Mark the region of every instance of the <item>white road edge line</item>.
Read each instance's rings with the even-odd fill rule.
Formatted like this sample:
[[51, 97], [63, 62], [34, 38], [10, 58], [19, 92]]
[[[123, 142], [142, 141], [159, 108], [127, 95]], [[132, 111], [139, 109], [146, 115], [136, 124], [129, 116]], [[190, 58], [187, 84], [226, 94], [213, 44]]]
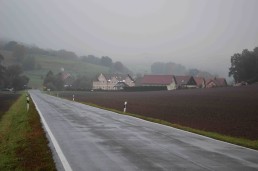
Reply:
[[43, 124], [53, 144], [60, 159], [63, 166], [65, 170], [66, 171], [72, 171], [72, 169], [69, 164], [69, 163], [66, 158], [61, 149], [58, 143], [50, 129], [43, 116], [34, 100], [32, 96], [31, 97], [38, 112], [41, 118]]

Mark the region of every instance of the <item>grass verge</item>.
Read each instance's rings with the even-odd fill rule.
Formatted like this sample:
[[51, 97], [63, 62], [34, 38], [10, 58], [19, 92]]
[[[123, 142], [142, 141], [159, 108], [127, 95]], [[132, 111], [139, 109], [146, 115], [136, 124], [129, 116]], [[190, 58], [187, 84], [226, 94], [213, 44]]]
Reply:
[[11, 107], [3, 116], [0, 122], [0, 170], [56, 170], [51, 151], [48, 146], [48, 141], [46, 137], [45, 138], [45, 133], [41, 125], [39, 116], [34, 106], [31, 101], [29, 112], [26, 111], [26, 98], [24, 93]]
[[199, 130], [188, 127], [183, 126], [176, 124], [171, 123], [163, 120], [147, 117], [135, 114], [129, 113], [124, 113], [118, 110], [107, 108], [90, 103], [84, 103], [84, 104], [99, 108], [115, 112], [115, 113], [132, 116], [138, 118], [152, 122], [157, 123], [168, 126], [176, 128], [183, 130], [201, 135], [215, 139], [226, 142], [238, 145], [256, 150], [258, 150], [258, 140], [251, 140], [244, 138], [233, 137], [225, 135], [220, 134], [215, 132], [209, 132], [201, 130]]

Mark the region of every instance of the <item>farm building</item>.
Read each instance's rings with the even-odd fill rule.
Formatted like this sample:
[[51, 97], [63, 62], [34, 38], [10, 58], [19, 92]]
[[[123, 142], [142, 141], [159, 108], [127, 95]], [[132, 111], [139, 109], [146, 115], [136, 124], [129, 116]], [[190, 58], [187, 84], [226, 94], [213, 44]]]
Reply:
[[144, 75], [144, 76], [141, 80], [141, 84], [138, 86], [166, 86], [167, 88], [167, 90], [182, 89], [189, 88], [201, 88], [222, 87], [227, 86], [227, 83], [225, 78], [217, 78], [215, 77], [214, 79], [206, 80], [202, 77], [184, 76], [163, 75]]
[[186, 88], [197, 88], [197, 86], [196, 82], [192, 76], [175, 76], [176, 87], [177, 89]]
[[[144, 75], [144, 76], [141, 81], [141, 86], [166, 86], [167, 88], [167, 90], [171, 90], [183, 88], [196, 88], [198, 87], [196, 82], [194, 78], [191, 76], [182, 76], [164, 75]], [[202, 85], [201, 86], [205, 87], [205, 80], [204, 82], [200, 82], [202, 81], [198, 79], [198, 84]]]
[[167, 90], [171, 90], [176, 89], [176, 85], [175, 80], [173, 75], [144, 75], [144, 76], [141, 81], [141, 86], [166, 86], [167, 88]]
[[103, 74], [101, 73], [93, 82], [92, 89], [95, 90], [120, 90], [124, 88], [122, 87], [131, 87], [135, 86], [134, 80], [132, 78], [128, 73], [128, 75], [122, 74]]
[[227, 86], [227, 83], [225, 78], [218, 78], [214, 77], [216, 78], [207, 81], [206, 86], [208, 88], [219, 87], [223, 87]]
[[204, 78], [202, 77], [193, 77], [196, 83], [197, 88], [205, 88], [206, 86], [206, 82]]

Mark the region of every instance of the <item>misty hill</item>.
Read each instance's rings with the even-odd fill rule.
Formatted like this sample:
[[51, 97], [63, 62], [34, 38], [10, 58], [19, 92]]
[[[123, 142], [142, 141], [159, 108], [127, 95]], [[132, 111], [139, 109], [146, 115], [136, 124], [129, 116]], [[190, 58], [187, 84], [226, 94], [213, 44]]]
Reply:
[[[101, 72], [105, 73], [109, 72], [109, 68], [108, 67], [92, 64], [86, 62], [82, 62], [79, 60], [63, 59], [59, 57], [54, 56], [40, 55], [34, 54], [33, 56], [38, 66], [39, 67], [32, 70], [30, 70], [24, 71], [25, 75], [29, 77], [30, 79], [29, 86], [33, 87], [38, 88], [42, 86], [43, 80], [48, 71], [50, 70], [56, 73], [60, 72], [62, 68], [68, 73], [75, 77], [77, 76], [81, 76], [85, 75], [90, 79], [94, 78], [96, 74], [100, 73]], [[0, 50], [0, 53], [4, 56], [5, 60], [4, 61], [4, 65], [8, 66], [13, 64], [17, 64], [17, 62], [14, 62], [14, 57], [12, 56], [12, 52], [8, 51]]]
[[50, 70], [55, 74], [60, 72], [64, 70], [67, 74], [68, 73], [75, 78], [83, 76], [88, 78], [89, 83], [98, 73], [108, 73], [112, 72], [123, 73], [130, 73], [132, 72], [120, 62], [113, 62], [111, 58], [104, 56], [100, 58], [93, 55], [79, 57], [73, 52], [65, 50], [45, 50], [34, 46], [30, 46], [15, 42], [16, 41], [9, 41], [11, 42], [2, 43], [0, 47], [0, 53], [4, 57], [3, 64], [4, 66], [17, 65], [17, 64], [23, 66], [24, 74], [30, 78], [29, 86], [34, 88], [38, 88], [42, 87], [43, 81], [46, 75]]
[[163, 63], [165, 62], [156, 62], [151, 65], [151, 73], [155, 75], [187, 75], [199, 77], [203, 77], [207, 79], [208, 78], [212, 78], [216, 76], [206, 71], [201, 71], [197, 69], [186, 69], [186, 67], [180, 64], [178, 64], [171, 62]]

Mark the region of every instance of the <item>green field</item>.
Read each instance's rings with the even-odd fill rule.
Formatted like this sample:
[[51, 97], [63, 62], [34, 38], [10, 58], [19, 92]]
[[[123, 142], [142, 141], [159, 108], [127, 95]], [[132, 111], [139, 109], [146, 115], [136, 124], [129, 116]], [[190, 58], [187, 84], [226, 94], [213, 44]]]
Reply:
[[[80, 75], [81, 76], [86, 75], [89, 79], [93, 79], [97, 74], [102, 73], [108, 73], [110, 68], [106, 67], [92, 64], [78, 60], [63, 59], [59, 57], [54, 56], [50, 56], [40, 55], [35, 54], [34, 56], [37, 64], [40, 64], [42, 68], [38, 70], [33, 70], [24, 72], [26, 76], [30, 78], [29, 86], [35, 88], [40, 88], [42, 87], [43, 79], [49, 70], [53, 71], [54, 73], [55, 74], [61, 71], [61, 68], [64, 68], [65, 72], [69, 73], [73, 76], [75, 77]], [[10, 65], [15, 64], [14, 59], [12, 56], [12, 53], [8, 51], [0, 50], [0, 52], [4, 57], [4, 65], [6, 66]]]

